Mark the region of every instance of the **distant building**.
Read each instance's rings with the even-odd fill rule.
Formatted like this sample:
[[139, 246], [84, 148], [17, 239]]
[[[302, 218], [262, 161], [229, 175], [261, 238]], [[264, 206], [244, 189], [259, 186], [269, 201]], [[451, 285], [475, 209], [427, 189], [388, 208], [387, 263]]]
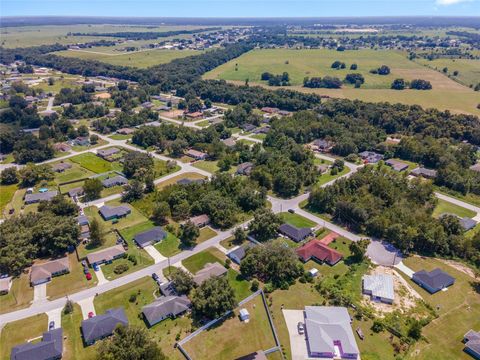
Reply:
[[195, 159], [196, 160], [205, 160], [208, 156], [209, 155], [203, 152], [192, 149], [189, 149], [186, 153], [186, 155], [191, 157]]
[[112, 335], [117, 326], [128, 326], [128, 320], [123, 308], [108, 309], [103, 315], [98, 315], [82, 321], [81, 327], [83, 338], [86, 345], [92, 345], [97, 341]]
[[51, 201], [54, 197], [58, 195], [58, 191], [47, 191], [47, 192], [32, 194], [26, 194], [24, 200], [26, 205], [27, 204], [32, 204], [37, 203], [41, 201]]
[[111, 247], [94, 252], [87, 255], [87, 259], [88, 263], [92, 266], [96, 264], [96, 265], [100, 265], [104, 263], [110, 263], [114, 260], [123, 257], [126, 252], [122, 245], [116, 245]]
[[195, 274], [194, 278], [195, 284], [200, 285], [205, 281], [214, 276], [222, 276], [227, 273], [227, 269], [223, 266], [220, 264], [216, 262], [212, 263], [207, 263], [204, 267], [204, 268], [200, 270]]
[[371, 296], [372, 301], [378, 301], [390, 304], [392, 304], [394, 300], [394, 293], [393, 276], [386, 274], [375, 274], [373, 275], [364, 275], [362, 279], [363, 283], [363, 293]]
[[64, 172], [64, 171], [69, 169], [73, 167], [72, 166], [70, 163], [61, 162], [56, 164], [55, 163], [52, 167], [52, 170], [59, 173]]
[[311, 228], [298, 228], [290, 224], [286, 223], [284, 223], [279, 227], [279, 231], [281, 234], [286, 236], [292, 240], [296, 242], [300, 242], [304, 240], [312, 234], [312, 232]]
[[115, 186], [122, 186], [128, 184], [128, 180], [125, 177], [118, 175], [111, 178], [104, 179], [102, 182], [102, 185], [106, 188], [114, 187]]
[[84, 195], [84, 191], [83, 187], [77, 187], [68, 191], [68, 195], [72, 198], [75, 197], [82, 196]]
[[115, 131], [119, 134], [124, 135], [128, 135], [132, 134], [135, 130], [130, 128], [122, 128]]
[[322, 152], [328, 152], [333, 148], [334, 144], [334, 143], [328, 140], [324, 139], [317, 139], [312, 142], [312, 146], [313, 150], [316, 150]]
[[366, 163], [374, 164], [382, 160], [383, 160], [384, 156], [375, 152], [369, 151], [364, 151], [360, 153], [359, 154], [359, 155], [364, 161]]
[[152, 245], [166, 238], [168, 234], [160, 227], [158, 226], [143, 232], [139, 233], [134, 236], [134, 240], [137, 244], [139, 247], [143, 248], [147, 246]]
[[464, 351], [469, 354], [475, 359], [479, 359], [480, 360], [480, 331], [469, 330], [464, 336], [463, 341], [465, 345]]
[[260, 111], [262, 111], [269, 114], [273, 114], [278, 113], [280, 109], [272, 107], [264, 107], [260, 109], [262, 110]]
[[102, 217], [105, 221], [107, 221], [124, 217], [131, 213], [131, 209], [127, 206], [124, 205], [113, 207], [107, 205], [103, 205], [99, 210], [99, 212]]
[[167, 318], [174, 318], [184, 313], [190, 309], [191, 303], [189, 299], [185, 296], [161, 296], [152, 303], [143, 307], [142, 309], [142, 313], [149, 326], [152, 326], [158, 323]]
[[89, 146], [90, 144], [89, 138], [87, 137], [78, 137], [73, 140], [72, 141], [73, 144], [77, 146]]
[[253, 169], [254, 165], [252, 162], [246, 162], [239, 164], [237, 167], [236, 174], [239, 175], [244, 175], [249, 176]]
[[236, 140], [234, 138], [230, 137], [229, 138], [221, 140], [226, 146], [230, 148], [235, 146], [236, 144]]
[[422, 270], [417, 272], [412, 275], [412, 280], [427, 291], [432, 294], [444, 289], [454, 284], [455, 280], [454, 278], [445, 272], [438, 268], [437, 268], [429, 272]]
[[32, 266], [30, 273], [30, 282], [32, 286], [38, 285], [44, 283], [51, 281], [53, 277], [62, 275], [70, 272], [70, 268], [68, 256], [60, 259], [54, 260], [41, 264], [37, 264]]
[[53, 145], [54, 150], [57, 151], [63, 152], [67, 152], [71, 151], [71, 147], [67, 144], [63, 143], [57, 143]]
[[421, 167], [417, 167], [410, 172], [410, 175], [418, 177], [423, 177], [427, 179], [432, 179], [436, 178], [437, 174], [437, 171], [432, 169], [428, 169]]
[[63, 331], [61, 328], [57, 328], [44, 333], [40, 342], [28, 342], [24, 344], [13, 347], [11, 351], [10, 360], [54, 360], [62, 358], [63, 350]]
[[478, 172], [480, 172], [480, 162], [475, 164], [471, 166], [470, 165], [470, 170]]
[[256, 126], [252, 124], [244, 124], [240, 126], [244, 132], [250, 132], [256, 129]]
[[107, 158], [118, 153], [120, 153], [120, 149], [119, 149], [115, 147], [111, 147], [113, 148], [103, 149], [97, 150], [97, 155], [102, 158]]
[[203, 117], [203, 113], [201, 112], [193, 112], [191, 113], [187, 113], [184, 115], [188, 118], [193, 119], [198, 119]]
[[388, 159], [390, 160], [386, 160], [385, 163], [386, 164], [392, 168], [394, 170], [398, 172], [406, 170], [409, 166], [408, 164], [398, 160], [392, 159]]
[[318, 239], [314, 239], [305, 244], [296, 250], [297, 254], [304, 263], [312, 259], [317, 261], [326, 263], [332, 266], [339, 262], [343, 257], [343, 255], [334, 249], [331, 248], [324, 244]]

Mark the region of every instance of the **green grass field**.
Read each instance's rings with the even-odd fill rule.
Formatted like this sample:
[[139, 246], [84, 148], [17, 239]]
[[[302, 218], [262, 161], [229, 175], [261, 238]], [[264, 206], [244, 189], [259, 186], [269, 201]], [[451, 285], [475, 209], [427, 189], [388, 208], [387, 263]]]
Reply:
[[468, 217], [473, 218], [476, 214], [475, 212], [470, 210], [443, 200], [439, 199], [438, 198], [438, 203], [435, 209], [434, 210], [433, 215], [434, 217], [438, 217], [443, 214], [446, 213], [453, 214], [463, 218], [464, 217]]
[[[72, 168], [68, 169], [63, 172], [59, 173], [55, 173], [55, 181], [59, 184], [89, 177], [95, 174], [91, 171], [83, 167], [78, 163], [71, 161], [65, 160], [64, 162], [72, 165]], [[80, 162], [84, 162], [81, 159]]]
[[[442, 72], [445, 67], [448, 69], [447, 74], [451, 76], [456, 80], [467, 86], [474, 86], [480, 82], [480, 60], [468, 59], [457, 59], [442, 58], [438, 59], [431, 60], [421, 59], [414, 60], [421, 64]], [[454, 70], [459, 72], [457, 76], [453, 76]]]
[[284, 212], [280, 214], [280, 215], [284, 222], [299, 228], [304, 227], [312, 228], [318, 225], [314, 222], [298, 214], [286, 212]]
[[77, 155], [70, 158], [71, 161], [76, 163], [88, 170], [95, 173], [102, 173], [114, 170], [121, 171], [123, 167], [120, 163], [116, 162], [109, 162], [92, 153], [88, 152], [81, 154]]
[[217, 262], [223, 265], [225, 259], [225, 255], [215, 248], [211, 247], [201, 252], [191, 256], [188, 258], [182, 261], [183, 266], [189, 271], [194, 274], [200, 270], [208, 263], [212, 263]]
[[23, 273], [18, 277], [13, 279], [12, 286], [8, 294], [0, 296], [0, 314], [16, 310], [27, 307], [33, 299], [33, 287], [30, 286], [29, 275]]
[[17, 184], [12, 184], [14, 185], [1, 185], [0, 188], [0, 217], [4, 218], [3, 217], [3, 212], [5, 208], [10, 202], [13, 198], [14, 195], [17, 190], [18, 186]]

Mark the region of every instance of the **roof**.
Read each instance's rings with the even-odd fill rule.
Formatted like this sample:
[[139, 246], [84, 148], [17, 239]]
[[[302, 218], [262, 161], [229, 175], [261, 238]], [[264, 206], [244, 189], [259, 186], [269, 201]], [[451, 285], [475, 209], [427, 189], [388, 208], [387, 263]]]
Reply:
[[125, 253], [125, 250], [122, 245], [116, 245], [111, 247], [91, 253], [87, 255], [87, 259], [90, 264], [96, 263], [104, 261], [109, 261]]
[[454, 278], [439, 268], [437, 268], [429, 272], [422, 270], [414, 273], [412, 278], [425, 285], [433, 289], [438, 290], [450, 285], [454, 282]]
[[52, 170], [55, 171], [63, 171], [72, 168], [72, 165], [69, 163], [60, 162], [60, 163], [55, 164], [52, 166]]
[[303, 261], [307, 261], [313, 257], [320, 261], [324, 261], [331, 265], [333, 265], [343, 258], [342, 254], [334, 249], [331, 248], [324, 244], [318, 239], [315, 239], [310, 241], [296, 250], [297, 254]]
[[367, 291], [371, 292], [372, 296], [381, 298], [385, 299], [394, 300], [394, 293], [393, 276], [386, 274], [376, 274], [372, 275], [364, 275], [362, 279], [363, 279], [363, 289]]
[[319, 148], [321, 148], [325, 149], [333, 146], [333, 143], [330, 141], [323, 139], [317, 139], [313, 141], [313, 145]]
[[89, 224], [89, 220], [88, 220], [87, 216], [83, 215], [79, 215], [77, 218], [78, 224], [81, 225]]
[[390, 166], [396, 171], [402, 171], [408, 168], [409, 165], [406, 163], [398, 160], [392, 159], [390, 159], [385, 161], [385, 163]]
[[342, 353], [354, 354], [358, 354], [359, 350], [354, 337], [350, 322], [351, 322], [350, 315], [345, 307], [311, 306], [305, 306], [305, 325], [306, 329], [308, 346], [310, 353], [335, 353], [335, 345], [339, 342]]
[[465, 231], [467, 231], [473, 229], [477, 224], [477, 222], [476, 221], [472, 219], [467, 217], [464, 217], [459, 219], [460, 224]]
[[241, 261], [245, 256], [247, 250], [255, 246], [255, 244], [251, 242], [247, 243], [249, 244], [245, 244], [231, 251], [227, 254], [227, 256], [232, 258], [232, 257]]
[[69, 196], [72, 197], [82, 195], [84, 194], [84, 190], [83, 187], [77, 187], [68, 191]]
[[91, 318], [82, 321], [81, 325], [82, 331], [83, 336], [86, 343], [89, 343], [98, 339], [111, 335], [115, 329], [119, 324], [126, 326], [128, 325], [128, 320], [126, 316], [123, 308], [114, 308], [106, 311], [105, 314], [95, 316]]
[[480, 162], [475, 164], [471, 166], [470, 165], [470, 170], [478, 172], [480, 172]]
[[254, 165], [252, 162], [245, 162], [238, 165], [237, 168], [236, 172], [239, 174], [245, 174], [250, 172]]
[[233, 138], [231, 137], [223, 140], [221, 140], [227, 147], [231, 147], [235, 146], [236, 142], [237, 141]]
[[10, 359], [13, 360], [46, 360], [60, 358], [63, 352], [63, 329], [58, 328], [44, 333], [43, 334], [41, 342], [33, 343], [27, 343], [13, 347]]
[[155, 243], [164, 239], [167, 235], [167, 233], [160, 227], [158, 226], [143, 232], [136, 234], [134, 237], [135, 242], [141, 247], [143, 248], [143, 247], [152, 243]]
[[7, 277], [3, 278], [0, 278], [0, 292], [7, 292], [10, 290], [11, 280], [12, 282], [12, 277]]
[[190, 300], [185, 296], [162, 296], [157, 299], [152, 303], [143, 307], [142, 312], [144, 316], [150, 325], [152, 325], [162, 320], [166, 317], [171, 315], [176, 316], [186, 311], [190, 308], [191, 304]]
[[466, 341], [465, 348], [477, 354], [480, 354], [480, 339], [477, 339], [473, 340]]
[[42, 193], [30, 194], [26, 194], [25, 197], [25, 202], [34, 202], [45, 201], [49, 201], [59, 193], [56, 191], [49, 191]]
[[271, 107], [264, 107], [260, 109], [264, 112], [271, 113], [275, 113], [279, 111], [279, 108]]
[[238, 358], [234, 360], [267, 360], [267, 358], [262, 350], [257, 350], [259, 351], [254, 352]]
[[131, 210], [128, 206], [124, 205], [113, 207], [107, 205], [103, 205], [99, 210], [99, 211], [102, 216], [103, 217], [107, 219], [113, 217], [119, 217], [124, 216], [130, 213], [132, 211]]
[[128, 181], [125, 177], [118, 175], [117, 176], [103, 180], [101, 184], [105, 187], [111, 187], [111, 186], [127, 184], [128, 182]]
[[41, 264], [33, 265], [31, 269], [30, 276], [30, 281], [33, 282], [51, 277], [53, 274], [70, 270], [69, 262], [68, 257], [65, 257], [60, 259], [54, 260]]
[[301, 241], [311, 234], [311, 232], [312, 232], [310, 228], [298, 228], [290, 224], [286, 223], [283, 223], [279, 228], [279, 232], [287, 236], [293, 240], [297, 242]]
[[209, 223], [210, 221], [209, 215], [203, 214], [191, 218], [189, 219], [193, 224], [197, 226]]
[[475, 340], [480, 340], [480, 331], [478, 331], [478, 332], [471, 329], [464, 335], [464, 340], [468, 341]]
[[194, 157], [203, 157], [207, 155], [206, 153], [193, 149], [189, 149], [186, 154], [191, 156]]
[[428, 169], [421, 167], [419, 167], [414, 169], [409, 173], [412, 175], [417, 176], [421, 176], [429, 178], [435, 178], [437, 175], [437, 171], [432, 169]]
[[198, 285], [202, 284], [204, 281], [214, 276], [220, 276], [224, 275], [227, 271], [225, 267], [220, 264], [216, 262], [212, 263], [207, 263], [204, 267], [204, 268], [200, 270], [195, 274], [194, 279], [195, 283]]
[[159, 285], [161, 293], [165, 296], [172, 296], [177, 295], [177, 294], [173, 281], [167, 281], [169, 282], [164, 282]]
[[120, 152], [120, 149], [113, 147], [114, 148], [103, 149], [97, 150], [97, 155], [104, 157], [107, 157], [115, 154]]

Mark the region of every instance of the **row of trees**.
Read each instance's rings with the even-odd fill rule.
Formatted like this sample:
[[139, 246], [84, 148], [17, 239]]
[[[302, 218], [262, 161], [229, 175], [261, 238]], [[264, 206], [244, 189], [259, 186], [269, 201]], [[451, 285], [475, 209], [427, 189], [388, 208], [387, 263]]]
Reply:
[[430, 82], [426, 80], [419, 79], [415, 79], [410, 82], [406, 81], [402, 78], [398, 78], [393, 81], [391, 85], [391, 89], [398, 90], [403, 90], [406, 88], [414, 89], [419, 90], [428, 90], [432, 89], [432, 86]]

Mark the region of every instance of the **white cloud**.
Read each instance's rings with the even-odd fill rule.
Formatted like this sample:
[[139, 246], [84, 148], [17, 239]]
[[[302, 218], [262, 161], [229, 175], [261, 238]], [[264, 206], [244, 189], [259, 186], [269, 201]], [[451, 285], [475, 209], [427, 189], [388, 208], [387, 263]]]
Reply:
[[445, 5], [445, 6], [457, 4], [459, 3], [471, 1], [472, 0], [436, 0], [436, 3], [440, 5]]

